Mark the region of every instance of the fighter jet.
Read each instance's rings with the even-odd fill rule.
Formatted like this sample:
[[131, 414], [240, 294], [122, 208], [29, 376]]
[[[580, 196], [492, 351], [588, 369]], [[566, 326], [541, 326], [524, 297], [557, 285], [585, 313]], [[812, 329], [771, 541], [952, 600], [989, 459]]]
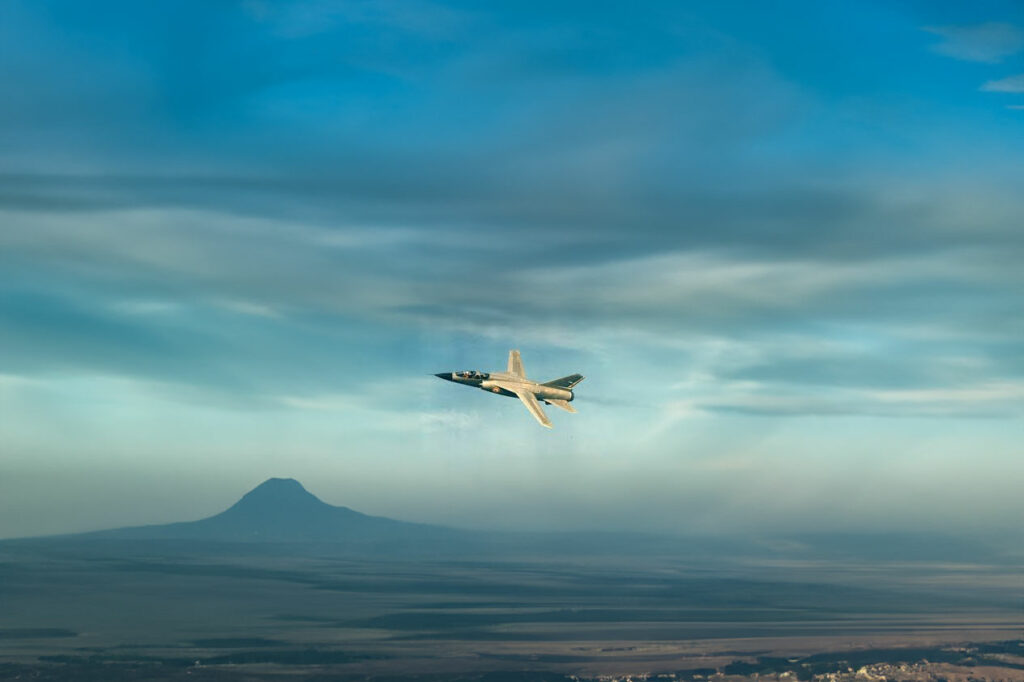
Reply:
[[472, 370], [434, 374], [439, 378], [509, 397], [518, 397], [540, 424], [551, 429], [552, 425], [538, 401], [553, 405], [572, 413], [577, 411], [569, 404], [574, 398], [573, 387], [585, 378], [578, 373], [543, 383], [537, 383], [526, 378], [519, 350], [511, 350], [509, 353], [507, 371], [503, 372], [483, 372]]

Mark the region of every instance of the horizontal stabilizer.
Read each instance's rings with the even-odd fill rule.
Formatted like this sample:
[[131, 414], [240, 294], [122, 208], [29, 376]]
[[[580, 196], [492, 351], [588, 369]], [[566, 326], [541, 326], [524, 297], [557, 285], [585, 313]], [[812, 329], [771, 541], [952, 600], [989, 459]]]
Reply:
[[580, 374], [573, 374], [568, 376], [557, 379], [547, 382], [541, 385], [550, 387], [566, 389], [570, 389], [579, 383], [584, 379], [584, 376]]
[[553, 405], [571, 413], [576, 413], [577, 411], [568, 401], [555, 399], [546, 399], [546, 403]]

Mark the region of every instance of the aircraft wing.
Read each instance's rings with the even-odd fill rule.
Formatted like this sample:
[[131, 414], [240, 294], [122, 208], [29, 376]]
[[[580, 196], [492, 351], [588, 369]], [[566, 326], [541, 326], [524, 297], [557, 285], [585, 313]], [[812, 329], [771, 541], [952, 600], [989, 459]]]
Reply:
[[508, 360], [507, 372], [515, 376], [525, 378], [525, 374], [519, 350], [510, 350]]
[[[519, 383], [496, 381], [492, 381], [494, 385], [511, 393], [515, 393], [540, 424], [548, 428], [552, 428], [552, 424], [541, 407], [534, 393], [524, 388]], [[517, 355], [518, 351], [511, 351]]]
[[533, 393], [525, 390], [516, 390], [515, 393], [540, 424], [548, 428], [552, 428], [552, 424], [542, 409]]

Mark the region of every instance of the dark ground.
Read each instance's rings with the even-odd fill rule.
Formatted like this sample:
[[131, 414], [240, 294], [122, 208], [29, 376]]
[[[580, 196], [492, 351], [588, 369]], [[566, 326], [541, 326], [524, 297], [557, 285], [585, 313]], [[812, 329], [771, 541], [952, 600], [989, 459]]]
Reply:
[[224, 544], [193, 546], [155, 542], [0, 542], [0, 679], [83, 680], [237, 680], [248, 679], [541, 680], [642, 674], [768, 676], [791, 673], [805, 679], [874, 663], [913, 663], [922, 659], [949, 666], [996, 665], [1010, 679], [1024, 672], [1024, 581], [1019, 567], [929, 563], [712, 565], [679, 559], [536, 557], [477, 560], [413, 560], [346, 557], [317, 546], [260, 547]]

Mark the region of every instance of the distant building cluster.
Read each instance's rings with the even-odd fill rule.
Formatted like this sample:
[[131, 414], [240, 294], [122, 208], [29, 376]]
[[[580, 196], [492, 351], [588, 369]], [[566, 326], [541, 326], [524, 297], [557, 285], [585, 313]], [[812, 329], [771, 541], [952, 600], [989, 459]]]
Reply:
[[806, 669], [766, 674], [732, 675], [720, 672], [710, 673], [689, 672], [667, 673], [641, 673], [625, 675], [601, 675], [593, 677], [569, 676], [575, 682], [645, 682], [668, 681], [743, 682], [754, 680], [761, 682], [793, 682], [802, 681], [825, 682], [1024, 682], [1024, 659], [1017, 661], [1007, 661], [1008, 667], [997, 665], [987, 665], [971, 667], [925, 661], [914, 663], [880, 663], [862, 666], [856, 669], [850, 668], [844, 671], [810, 675]]

